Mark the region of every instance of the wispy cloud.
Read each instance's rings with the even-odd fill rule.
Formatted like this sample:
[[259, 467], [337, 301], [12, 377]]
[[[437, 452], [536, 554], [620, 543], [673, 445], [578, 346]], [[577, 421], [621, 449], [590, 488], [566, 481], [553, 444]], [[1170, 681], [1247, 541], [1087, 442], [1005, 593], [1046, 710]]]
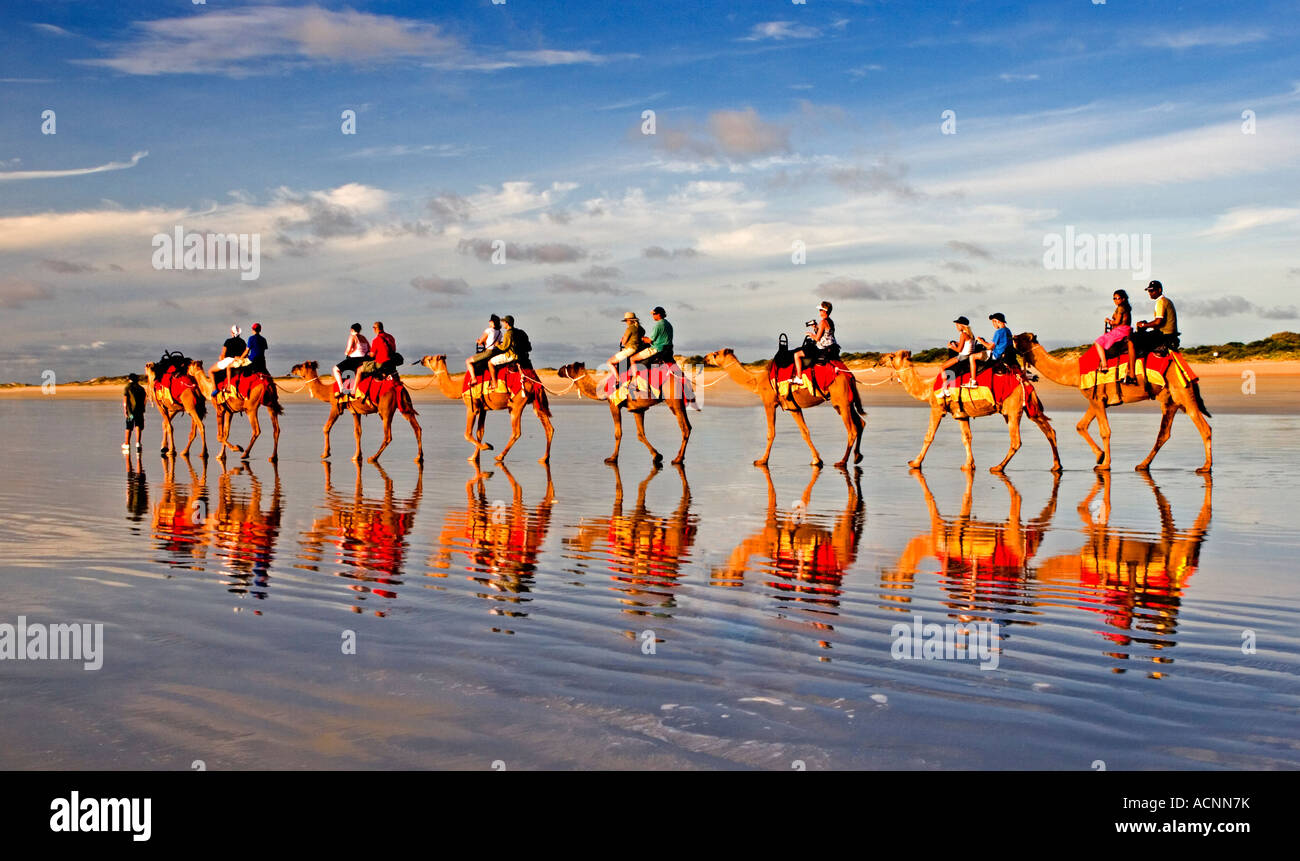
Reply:
[[1156, 34], [1144, 39], [1142, 44], [1151, 47], [1182, 49], [1207, 46], [1228, 47], [1263, 41], [1269, 37], [1263, 30], [1238, 30], [1217, 27], [1194, 29]]
[[1261, 227], [1292, 222], [1300, 218], [1300, 209], [1281, 207], [1264, 208], [1247, 206], [1232, 209], [1218, 216], [1212, 226], [1197, 235], [1209, 237], [1222, 237], [1239, 233]]
[[1038, 80], [1040, 75], [1033, 73], [1019, 74], [1015, 73], [1001, 73], [998, 78], [1004, 82], [1022, 82]]
[[770, 21], [754, 25], [748, 35], [740, 39], [740, 41], [751, 41], [791, 39], [803, 39], [814, 38], [820, 35], [821, 31], [817, 28], [788, 21]]
[[57, 170], [41, 170], [0, 172], [0, 181], [9, 181], [35, 179], [57, 178], [92, 174], [103, 172], [127, 169], [136, 166], [140, 160], [148, 155], [148, 151], [142, 151], [134, 154], [128, 162], [111, 162], [93, 167]]

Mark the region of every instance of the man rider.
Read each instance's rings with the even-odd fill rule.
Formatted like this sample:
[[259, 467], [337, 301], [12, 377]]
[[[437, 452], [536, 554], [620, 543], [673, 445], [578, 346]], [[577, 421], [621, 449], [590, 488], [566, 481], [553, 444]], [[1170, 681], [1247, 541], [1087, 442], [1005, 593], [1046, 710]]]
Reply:
[[254, 322], [251, 327], [252, 333], [247, 342], [247, 355], [249, 362], [248, 369], [249, 373], [268, 373], [265, 361], [265, 356], [268, 346], [268, 341], [261, 335], [262, 324]]
[[649, 336], [649, 345], [641, 349], [629, 358], [632, 364], [643, 362], [648, 365], [656, 363], [670, 364], [674, 361], [673, 348], [673, 329], [671, 324], [666, 318], [666, 312], [662, 306], [657, 306], [651, 311], [655, 323]]
[[395, 360], [396, 346], [394, 337], [385, 331], [383, 322], [375, 321], [373, 325], [374, 336], [371, 341], [371, 358], [377, 367], [374, 373], [377, 378], [382, 378], [390, 374], [396, 377], [398, 373]]
[[1138, 344], [1147, 350], [1177, 349], [1179, 345], [1179, 335], [1176, 311], [1172, 302], [1168, 297], [1163, 295], [1163, 287], [1159, 280], [1151, 280], [1146, 289], [1149, 297], [1156, 301], [1153, 320], [1137, 322], [1136, 328], [1141, 333]]
[[[246, 357], [248, 353], [248, 347], [245, 341], [240, 336], [243, 332], [237, 324], [231, 326], [231, 337], [224, 342], [221, 354], [218, 360], [212, 367], [210, 372], [213, 378], [214, 387], [218, 386], [223, 382], [229, 382], [230, 374], [226, 369], [238, 359]], [[217, 376], [218, 372], [222, 373], [219, 380]]]
[[995, 329], [993, 343], [981, 338], [976, 338], [985, 348], [979, 351], [972, 351], [969, 357], [970, 367], [970, 377], [961, 387], [966, 388], [974, 388], [978, 386], [976, 380], [977, 360], [982, 358], [988, 363], [1006, 360], [1011, 348], [1011, 334], [1004, 315], [1000, 312], [996, 312], [988, 316]]

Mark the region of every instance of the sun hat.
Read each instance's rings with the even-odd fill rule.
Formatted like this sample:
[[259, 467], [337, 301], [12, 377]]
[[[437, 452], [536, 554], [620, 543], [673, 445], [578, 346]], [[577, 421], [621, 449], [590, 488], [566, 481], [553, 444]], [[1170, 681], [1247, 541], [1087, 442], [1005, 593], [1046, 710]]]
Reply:
[[638, 319], [635, 313], [631, 311], [627, 311], [623, 316], [623, 320], [633, 320]]

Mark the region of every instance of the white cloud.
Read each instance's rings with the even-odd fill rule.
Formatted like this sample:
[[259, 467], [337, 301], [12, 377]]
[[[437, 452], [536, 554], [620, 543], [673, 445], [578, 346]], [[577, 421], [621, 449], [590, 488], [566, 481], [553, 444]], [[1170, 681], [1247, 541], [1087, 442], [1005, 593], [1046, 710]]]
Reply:
[[1039, 80], [1039, 74], [1029, 74], [1001, 73], [998, 78], [1004, 82], [1021, 82]]
[[148, 151], [135, 152], [128, 162], [111, 162], [92, 167], [56, 170], [41, 170], [0, 172], [0, 181], [70, 177], [132, 168], [136, 166], [140, 160], [148, 155]]
[[1235, 234], [1261, 227], [1292, 222], [1300, 219], [1300, 209], [1280, 207], [1267, 208], [1251, 207], [1239, 207], [1219, 215], [1212, 226], [1197, 235], [1218, 238]]
[[1151, 36], [1142, 42], [1145, 46], [1179, 49], [1207, 46], [1228, 47], [1263, 41], [1269, 37], [1261, 30], [1237, 30], [1215, 27], [1162, 33]]
[[821, 31], [814, 27], [796, 24], [789, 21], [771, 21], [757, 24], [753, 26], [748, 36], [742, 37], [741, 41], [758, 41], [768, 39], [778, 40], [792, 38], [800, 39], [813, 38], [819, 36]]

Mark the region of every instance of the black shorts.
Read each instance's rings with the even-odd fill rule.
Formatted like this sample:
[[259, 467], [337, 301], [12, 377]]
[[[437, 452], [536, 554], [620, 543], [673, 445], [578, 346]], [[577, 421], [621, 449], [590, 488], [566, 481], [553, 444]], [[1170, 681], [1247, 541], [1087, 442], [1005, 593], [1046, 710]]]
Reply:
[[359, 366], [369, 360], [369, 356], [363, 356], [359, 357], [347, 357], [339, 362], [337, 365], [338, 370], [341, 372], [356, 370]]
[[142, 413], [137, 415], [133, 415], [125, 419], [125, 429], [129, 431], [135, 428], [144, 429], [144, 415]]

